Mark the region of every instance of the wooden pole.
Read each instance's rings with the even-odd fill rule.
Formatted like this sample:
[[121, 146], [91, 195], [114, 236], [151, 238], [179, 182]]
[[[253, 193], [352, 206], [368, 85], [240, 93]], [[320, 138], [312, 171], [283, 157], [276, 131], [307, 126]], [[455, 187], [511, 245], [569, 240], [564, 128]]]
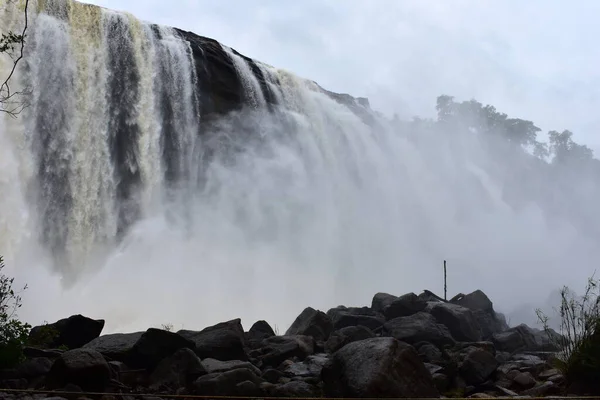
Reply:
[[445, 259], [443, 263], [444, 267], [444, 300], [448, 301], [447, 300], [447, 274], [446, 261]]

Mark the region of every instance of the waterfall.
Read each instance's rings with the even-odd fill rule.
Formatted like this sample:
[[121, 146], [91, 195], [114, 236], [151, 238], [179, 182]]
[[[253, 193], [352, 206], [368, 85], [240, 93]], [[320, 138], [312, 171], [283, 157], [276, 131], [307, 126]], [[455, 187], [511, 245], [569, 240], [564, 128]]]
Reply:
[[[483, 289], [502, 306], [513, 307], [559, 285], [584, 281], [589, 271], [569, 271], [563, 265], [588, 262], [600, 253], [593, 240], [567, 222], [551, 225], [536, 202], [515, 210], [504, 198], [505, 174], [490, 159], [490, 147], [471, 137], [408, 137], [357, 101], [350, 105], [331, 96], [313, 82], [243, 56], [227, 46], [176, 29], [143, 22], [130, 15], [68, 0], [39, 0], [33, 3], [26, 54], [15, 80], [32, 89], [30, 105], [18, 119], [3, 118], [0, 127], [0, 254], [6, 255], [7, 271], [30, 288], [24, 295], [23, 317], [34, 323], [80, 313], [107, 320], [107, 330], [133, 330], [168, 322], [193, 329], [230, 318], [242, 317], [245, 326], [264, 318], [284, 328], [306, 304], [323, 310], [340, 304], [365, 305], [377, 291], [401, 293], [442, 287], [441, 260], [449, 259], [449, 287], [453, 293]], [[0, 16], [3, 26], [18, 26], [18, 12], [5, 7]], [[358, 106], [378, 121], [373, 125], [354, 111]]]

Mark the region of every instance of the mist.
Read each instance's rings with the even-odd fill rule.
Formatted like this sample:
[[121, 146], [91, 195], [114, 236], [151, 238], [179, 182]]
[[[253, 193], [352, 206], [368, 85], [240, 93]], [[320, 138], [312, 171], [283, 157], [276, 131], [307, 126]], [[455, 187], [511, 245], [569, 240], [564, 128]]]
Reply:
[[[528, 146], [505, 139], [515, 133], [502, 124], [492, 127], [459, 106], [467, 98], [455, 99], [448, 119], [437, 117], [435, 95], [430, 100], [429, 120], [392, 119], [374, 108], [357, 113], [323, 93], [315, 84], [284, 70], [258, 63], [277, 102], [270, 106], [245, 62], [224, 45], [244, 86], [247, 106], [206, 125], [195, 119], [195, 102], [191, 62], [185, 44], [165, 26], [157, 37], [146, 24], [137, 33], [148, 42], [116, 41], [116, 49], [82, 47], [89, 32], [70, 33], [64, 22], [43, 13], [32, 29], [33, 45], [20, 79], [37, 83], [35, 104], [22, 118], [2, 120], [0, 142], [0, 253], [7, 259], [5, 273], [16, 278], [15, 285], [27, 284], [20, 317], [35, 325], [77, 313], [107, 320], [105, 332], [142, 330], [170, 322], [176, 328], [197, 329], [240, 316], [246, 330], [255, 321], [263, 318], [283, 332], [306, 306], [326, 310], [337, 305], [368, 306], [374, 293], [443, 292], [443, 259], [448, 261], [448, 296], [482, 289], [513, 324], [525, 321], [535, 327], [535, 308], [555, 306], [551, 293], [566, 284], [578, 291], [593, 273], [599, 255], [600, 221], [595, 213], [600, 195], [598, 160], [576, 158], [574, 141], [538, 158]], [[141, 107], [130, 117], [142, 121], [138, 137], [122, 144], [145, 149], [137, 158], [140, 175], [123, 175], [142, 188], [134, 211], [119, 197], [119, 183], [114, 180], [106, 137], [119, 128], [109, 89], [118, 63], [109, 56], [129, 50], [139, 65], [139, 78], [129, 89], [139, 94]], [[96, 96], [83, 96], [79, 62], [73, 54], [84, 54], [99, 62], [88, 66]], [[87, 21], [95, 26], [137, 30], [123, 15], [103, 10], [102, 18]], [[171, 103], [177, 98], [176, 90], [187, 90], [175, 117], [161, 116], [162, 108], [153, 103], [158, 92]], [[44, 127], [58, 125], [51, 146], [31, 145]], [[177, 125], [168, 137], [171, 154], [161, 150], [167, 118]], [[526, 111], [508, 118], [530, 119]], [[152, 86], [152, 76], [159, 76], [162, 86]], [[542, 130], [537, 141], [546, 141]], [[161, 55], [159, 66], [151, 62]]]

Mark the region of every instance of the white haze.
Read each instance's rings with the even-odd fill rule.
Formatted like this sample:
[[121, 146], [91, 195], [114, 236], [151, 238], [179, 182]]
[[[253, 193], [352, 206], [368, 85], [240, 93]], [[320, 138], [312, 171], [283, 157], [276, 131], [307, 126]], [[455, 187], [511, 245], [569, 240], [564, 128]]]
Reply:
[[[370, 128], [351, 112], [290, 73], [261, 66], [282, 81], [284, 89], [277, 94], [286, 105], [273, 116], [267, 114], [252, 77], [243, 75], [248, 97], [258, 108], [224, 120], [206, 145], [238, 146], [245, 149], [234, 157], [219, 152], [206, 171], [207, 183], [201, 190], [191, 186], [169, 203], [162, 199], [163, 184], [153, 159], [153, 141], [160, 130], [148, 122], [144, 172], [148, 174], [143, 217], [118, 245], [76, 267], [85, 272], [73, 287], [64, 288], [46, 249], [38, 243], [35, 200], [31, 194], [33, 160], [23, 138], [26, 123], [4, 120], [0, 137], [0, 254], [6, 255], [6, 273], [16, 277], [16, 284], [28, 284], [20, 317], [35, 324], [77, 313], [107, 320], [106, 332], [139, 330], [166, 323], [192, 330], [240, 316], [246, 329], [257, 319], [265, 319], [283, 331], [306, 305], [325, 310], [338, 305], [368, 306], [374, 293], [381, 291], [397, 294], [425, 289], [443, 294], [442, 260], [448, 260], [448, 295], [481, 289], [489, 295], [499, 311], [510, 312], [532, 302], [527, 322], [532, 322], [533, 305], [543, 303], [552, 291], [564, 284], [579, 289], [593, 272], [594, 262], [600, 255], [596, 238], [587, 236], [565, 222], [550, 223], [536, 204], [531, 203], [516, 211], [502, 197], [504, 182], [523, 160], [515, 154], [501, 163], [475, 135], [462, 134], [407, 136], [385, 121], [380, 128]], [[104, 206], [109, 192], [96, 196], [95, 183], [108, 185], [97, 169], [103, 158], [94, 149], [97, 144], [81, 145], [74, 172], [90, 188], [77, 194], [82, 211], [97, 212], [90, 198]], [[37, 27], [38, 40], [53, 39], [41, 33], [60, 34], [56, 21], [44, 20]], [[73, 238], [82, 250], [91, 234], [114, 234], [110, 224]], [[255, 141], [238, 129], [240, 117], [253, 127]], [[580, 214], [593, 213], [596, 204], [584, 203]], [[92, 105], [96, 98], [79, 99], [81, 107]], [[172, 64], [185, 69], [186, 63], [178, 58]], [[237, 60], [240, 75], [245, 72], [244, 64]], [[57, 49], [66, 44], [57, 38]], [[148, 107], [147, 118], [154, 115]]]

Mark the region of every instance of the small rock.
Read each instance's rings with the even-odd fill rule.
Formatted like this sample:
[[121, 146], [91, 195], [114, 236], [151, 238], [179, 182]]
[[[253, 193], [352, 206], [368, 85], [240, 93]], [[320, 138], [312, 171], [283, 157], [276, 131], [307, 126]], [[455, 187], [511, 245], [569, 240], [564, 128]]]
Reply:
[[202, 361], [202, 363], [208, 374], [219, 373], [229, 371], [235, 369], [242, 368], [246, 368], [252, 370], [255, 374], [260, 375], [262, 371], [255, 366], [249, 362], [245, 361], [237, 360], [222, 361], [209, 358], [207, 358]]
[[416, 344], [414, 345], [418, 350], [419, 355], [424, 362], [434, 363], [443, 361], [443, 353], [434, 345], [425, 341], [422, 345]]
[[323, 366], [327, 363], [328, 359], [327, 355], [323, 354], [308, 356], [305, 360], [301, 362], [291, 363], [285, 367], [284, 371], [287, 376], [294, 378], [303, 377], [301, 378], [320, 376]]
[[522, 388], [527, 389], [531, 388], [531, 387], [535, 386], [536, 382], [535, 378], [533, 376], [530, 372], [519, 372], [517, 375], [512, 378], [514, 382]]
[[556, 384], [552, 382], [547, 381], [527, 390], [521, 392], [521, 395], [536, 397], [540, 397], [545, 395], [555, 390], [556, 388]]
[[287, 383], [276, 386], [272, 391], [271, 394], [274, 397], [280, 397], [289, 398], [300, 397], [307, 398], [320, 397], [320, 393], [319, 389], [314, 386], [303, 381], [292, 381]]
[[280, 379], [284, 377], [284, 373], [278, 370], [274, 369], [268, 369], [263, 372], [261, 378], [273, 384], [275, 384], [279, 383]]

